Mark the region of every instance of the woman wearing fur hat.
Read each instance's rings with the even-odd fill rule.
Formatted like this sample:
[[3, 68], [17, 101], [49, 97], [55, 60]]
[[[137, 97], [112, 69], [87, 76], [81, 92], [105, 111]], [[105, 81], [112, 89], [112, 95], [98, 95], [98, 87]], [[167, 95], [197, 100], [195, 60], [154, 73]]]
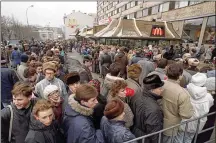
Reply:
[[112, 85], [108, 95], [107, 101], [109, 101], [117, 98], [118, 99], [122, 100], [124, 103], [124, 111], [126, 115], [124, 118], [124, 121], [127, 123], [125, 124], [127, 128], [131, 127], [133, 124], [133, 120], [134, 116], [129, 106], [126, 102], [126, 91], [127, 83], [125, 81], [121, 80], [116, 80]]
[[[131, 108], [135, 116], [134, 117], [134, 125], [132, 129], [132, 133], [137, 137], [144, 136], [144, 135], [159, 131], [163, 129], [163, 113], [161, 109], [161, 108], [157, 102], [157, 100], [162, 98], [161, 93], [162, 95], [164, 82], [162, 82], [159, 76], [155, 74], [148, 76], [143, 80], [144, 87], [145, 87], [142, 92], [141, 91], [142, 96], [137, 95], [137, 94], [132, 98], [131, 103]], [[148, 143], [154, 143], [158, 142], [159, 135], [157, 134], [146, 139], [145, 141]]]
[[[209, 113], [209, 110], [212, 105], [213, 105], [214, 101], [212, 95], [207, 92], [207, 88], [202, 86], [206, 85], [205, 84], [207, 80], [207, 76], [205, 74], [201, 73], [198, 73], [192, 76], [191, 84], [190, 82], [187, 86], [187, 89], [191, 96], [190, 97], [191, 103], [195, 111], [193, 115], [190, 119], [194, 119], [198, 117], [201, 117]], [[191, 143], [197, 129], [197, 124], [199, 124], [195, 121], [188, 123], [188, 126], [185, 130], [185, 124], [181, 126], [182, 132], [180, 132], [181, 137], [179, 141], [180, 142], [184, 141], [183, 140], [183, 136], [185, 138], [184, 143]], [[205, 124], [207, 120], [207, 117], [200, 119], [199, 129], [197, 130], [201, 131]], [[183, 122], [186, 121], [185, 119], [181, 121]]]
[[46, 86], [43, 92], [45, 93], [43, 94], [44, 96], [43, 98], [47, 100], [48, 100], [49, 104], [50, 102], [51, 104], [52, 105], [55, 116], [55, 118], [58, 122], [60, 125], [62, 121], [63, 105], [63, 101], [64, 101], [62, 97], [60, 96], [60, 92], [58, 87], [55, 85], [50, 85]]
[[67, 138], [67, 142], [70, 143], [103, 143], [104, 141], [103, 136], [101, 130], [95, 130], [92, 118], [93, 110], [97, 103], [98, 103], [97, 99], [98, 93], [96, 89], [90, 85], [88, 84], [81, 84], [76, 90], [75, 94], [69, 96], [68, 103], [68, 105], [65, 110], [64, 114], [63, 125], [65, 134]]
[[134, 139], [135, 137], [128, 128], [125, 127], [125, 123], [124, 118], [125, 115], [124, 110], [124, 104], [121, 100], [115, 99], [110, 101], [109, 101], [106, 106], [104, 112], [104, 116], [101, 121], [101, 129], [103, 133], [105, 139], [107, 143], [121, 143]]
[[69, 89], [68, 94], [70, 95], [71, 94], [75, 94], [77, 87], [79, 87], [80, 83], [80, 77], [78, 72], [72, 72], [66, 75], [65, 76], [64, 80], [66, 85], [67, 85]]

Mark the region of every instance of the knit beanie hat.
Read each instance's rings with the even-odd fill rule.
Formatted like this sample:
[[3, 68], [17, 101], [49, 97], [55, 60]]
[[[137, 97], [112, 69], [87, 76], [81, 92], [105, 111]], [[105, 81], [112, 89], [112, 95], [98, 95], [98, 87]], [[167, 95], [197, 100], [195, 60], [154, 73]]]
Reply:
[[47, 86], [46, 86], [43, 92], [43, 95], [44, 99], [48, 99], [48, 96], [55, 91], [58, 91], [60, 89], [55, 85], [49, 85]]
[[50, 69], [55, 71], [56, 72], [57, 71], [57, 67], [55, 63], [51, 62], [45, 62], [47, 63], [43, 63], [43, 72], [45, 72], [45, 70]]
[[200, 87], [204, 86], [207, 80], [207, 78], [206, 74], [202, 73], [198, 73], [200, 72], [196, 73], [196, 74], [192, 76], [191, 83], [192, 83], [197, 86], [201, 86]]
[[124, 109], [124, 103], [118, 99], [114, 99], [114, 100], [109, 101], [105, 107], [104, 111], [104, 115], [109, 119], [112, 119], [117, 117], [123, 113]]
[[129, 66], [128, 65], [127, 71], [128, 77], [132, 79], [140, 78], [139, 77], [142, 71], [142, 69], [139, 64], [133, 64]]
[[27, 63], [28, 59], [29, 59], [28, 55], [24, 54], [22, 54], [21, 57], [21, 62]]

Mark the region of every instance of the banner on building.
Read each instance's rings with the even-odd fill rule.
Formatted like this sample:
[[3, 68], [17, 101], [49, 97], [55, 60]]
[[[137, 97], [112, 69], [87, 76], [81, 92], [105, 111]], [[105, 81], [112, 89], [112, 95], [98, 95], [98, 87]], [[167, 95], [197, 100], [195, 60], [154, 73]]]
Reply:
[[166, 36], [165, 35], [165, 30], [164, 26], [153, 25], [152, 28], [151, 32], [151, 36], [162, 37]]
[[106, 18], [99, 21], [99, 25], [109, 24], [112, 20], [110, 17], [108, 18]]

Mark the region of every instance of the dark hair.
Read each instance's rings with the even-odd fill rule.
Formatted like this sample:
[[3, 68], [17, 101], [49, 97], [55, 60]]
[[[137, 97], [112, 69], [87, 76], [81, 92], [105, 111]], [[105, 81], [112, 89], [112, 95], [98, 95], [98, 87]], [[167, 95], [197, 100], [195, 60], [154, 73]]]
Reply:
[[202, 73], [207, 73], [207, 71], [209, 71], [214, 70], [209, 66], [205, 66], [203, 67], [198, 71]]
[[164, 58], [163, 58], [159, 60], [157, 66], [158, 68], [162, 68], [163, 69], [167, 66], [168, 62], [168, 60]]
[[84, 101], [88, 101], [90, 99], [98, 96], [98, 93], [96, 88], [89, 84], [81, 84], [81, 85], [77, 87], [75, 95], [75, 99], [79, 101], [84, 100]]
[[14, 50], [18, 50], [18, 48], [16, 47], [14, 47]]
[[117, 76], [119, 73], [121, 69], [120, 70], [119, 66], [116, 66], [118, 65], [114, 63], [112, 64], [111, 64], [109, 68], [109, 73], [110, 71], [111, 76]]
[[36, 69], [32, 67], [28, 67], [30, 68], [26, 68], [24, 71], [24, 74], [23, 74], [25, 78], [28, 78], [35, 75], [36, 73]]
[[175, 64], [170, 64], [167, 69], [167, 74], [168, 78], [175, 80], [178, 80], [180, 75], [182, 75], [183, 71], [183, 66], [181, 64], [173, 63]]
[[49, 50], [46, 52], [46, 56], [48, 56], [52, 57], [54, 55], [53, 51]]

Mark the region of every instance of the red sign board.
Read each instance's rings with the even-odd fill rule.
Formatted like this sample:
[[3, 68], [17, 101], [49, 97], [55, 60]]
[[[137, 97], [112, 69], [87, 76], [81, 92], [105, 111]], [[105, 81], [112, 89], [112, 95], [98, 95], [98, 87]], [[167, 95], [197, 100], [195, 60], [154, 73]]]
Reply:
[[164, 37], [165, 35], [165, 30], [164, 26], [152, 26], [151, 35], [151, 36], [160, 37]]

